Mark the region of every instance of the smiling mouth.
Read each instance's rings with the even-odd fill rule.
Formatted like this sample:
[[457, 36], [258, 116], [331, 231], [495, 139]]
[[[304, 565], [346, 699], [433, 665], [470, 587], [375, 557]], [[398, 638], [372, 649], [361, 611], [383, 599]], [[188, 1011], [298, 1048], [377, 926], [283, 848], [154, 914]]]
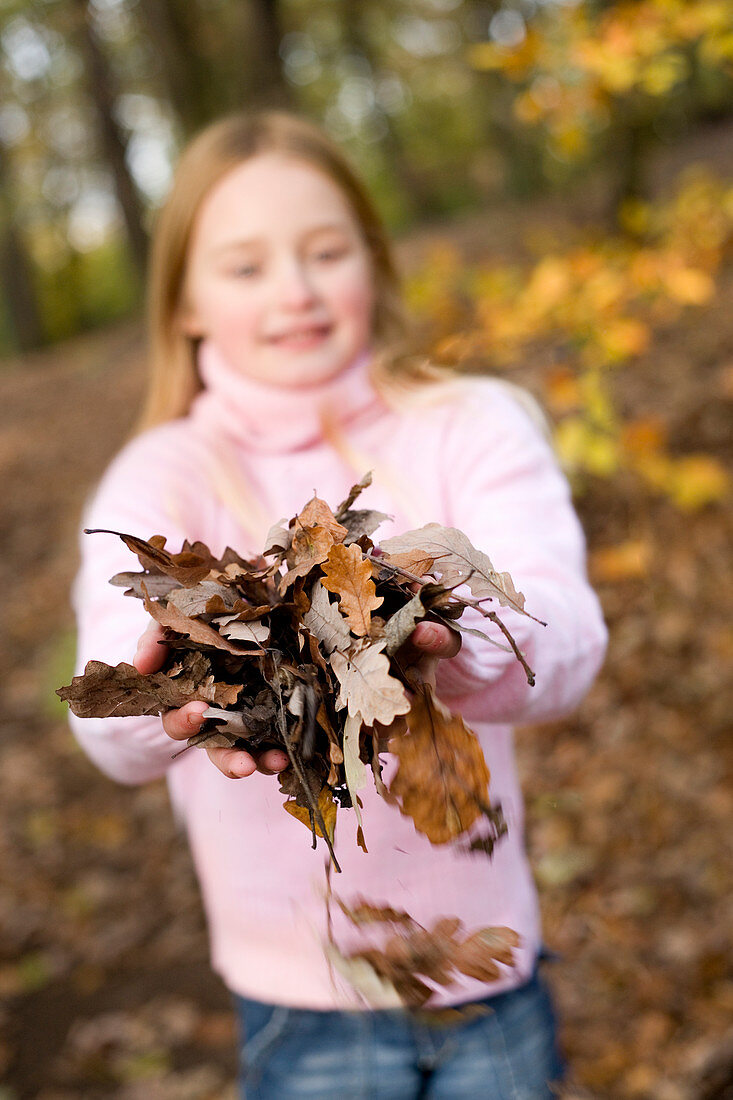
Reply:
[[325, 325], [309, 326], [278, 335], [270, 338], [270, 343], [278, 344], [283, 343], [306, 343], [323, 338], [331, 332], [332, 326], [328, 324]]

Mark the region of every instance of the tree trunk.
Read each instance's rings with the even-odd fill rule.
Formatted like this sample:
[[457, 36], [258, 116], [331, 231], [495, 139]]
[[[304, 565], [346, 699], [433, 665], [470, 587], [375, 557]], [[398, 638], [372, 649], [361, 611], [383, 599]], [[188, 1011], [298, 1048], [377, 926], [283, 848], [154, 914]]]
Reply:
[[[174, 0], [139, 0], [139, 9], [158, 58], [165, 90], [185, 136], [189, 136], [208, 122], [221, 109], [216, 99], [218, 81], [212, 79], [211, 66], [204, 61], [197, 47], [195, 23], [191, 6], [184, 9]], [[190, 6], [195, 0], [187, 0]]]
[[74, 0], [79, 17], [78, 26], [80, 41], [86, 65], [88, 87], [96, 109], [100, 141], [105, 159], [112, 173], [117, 197], [122, 213], [133, 258], [140, 275], [144, 275], [147, 257], [148, 240], [143, 220], [143, 206], [125, 158], [126, 143], [121, 129], [114, 116], [116, 93], [113, 79], [94, 27], [87, 0]]
[[248, 54], [252, 68], [252, 76], [247, 82], [245, 94], [250, 102], [256, 106], [293, 107], [292, 91], [284, 76], [280, 49], [283, 33], [278, 0], [249, 0], [246, 22], [249, 40]]
[[12, 186], [9, 176], [4, 152], [0, 146], [0, 285], [6, 305], [12, 340], [17, 350], [26, 352], [44, 344], [45, 334], [34, 282], [32, 264], [24, 243], [13, 220]]
[[[436, 212], [435, 196], [422, 175], [414, 169], [405, 153], [404, 147], [389, 115], [379, 108], [384, 128], [380, 143], [388, 165], [401, 190], [407, 214], [411, 220]], [[364, 8], [362, 0], [342, 0], [342, 38], [345, 51], [365, 59], [373, 73], [379, 72], [379, 64], [364, 26]]]

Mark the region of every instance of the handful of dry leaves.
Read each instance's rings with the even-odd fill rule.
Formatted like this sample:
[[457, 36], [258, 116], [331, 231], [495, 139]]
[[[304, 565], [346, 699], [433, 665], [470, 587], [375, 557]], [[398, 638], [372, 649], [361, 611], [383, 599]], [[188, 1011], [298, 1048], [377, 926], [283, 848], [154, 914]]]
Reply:
[[[412, 819], [416, 828], [437, 845], [457, 839], [481, 819], [487, 827], [472, 837], [469, 847], [489, 851], [505, 829], [500, 811], [488, 804], [489, 773], [477, 738], [401, 660], [401, 649], [420, 620], [428, 619], [462, 631], [459, 617], [469, 605], [497, 624], [532, 683], [532, 674], [505, 625], [482, 604], [489, 598], [524, 614], [524, 600], [507, 573], [497, 573], [486, 555], [475, 549], [461, 531], [432, 524], [382, 542], [378, 551], [370, 537], [387, 515], [353, 507], [359, 493], [371, 480], [367, 474], [335, 511], [315, 495], [295, 517], [271, 528], [263, 557], [246, 561], [230, 548], [217, 560], [203, 543], [185, 544], [179, 554], [166, 551], [161, 535], [146, 541], [129, 534], [118, 535], [139, 559], [143, 572], [117, 574], [111, 582], [144, 601], [145, 608], [163, 628], [170, 654], [162, 671], [143, 676], [131, 665], [89, 661], [83, 674], [57, 692], [79, 717], [146, 715], [202, 699], [209, 704], [202, 728], [187, 745], [224, 745], [256, 750], [274, 746], [286, 750], [291, 765], [279, 775], [287, 809], [327, 843], [336, 870], [333, 840], [338, 807], [353, 807], [358, 820], [358, 842], [365, 848], [358, 795], [370, 770], [379, 793]], [[383, 784], [378, 751], [386, 739], [399, 764], [388, 790]], [[460, 598], [453, 589], [466, 583], [474, 598]]]

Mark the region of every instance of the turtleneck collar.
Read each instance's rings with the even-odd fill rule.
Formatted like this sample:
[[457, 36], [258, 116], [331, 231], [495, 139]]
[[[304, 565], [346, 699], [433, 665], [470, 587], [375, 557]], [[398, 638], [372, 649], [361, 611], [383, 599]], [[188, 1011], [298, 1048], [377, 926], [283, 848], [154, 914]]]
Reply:
[[251, 379], [226, 360], [217, 346], [206, 340], [199, 345], [197, 360], [200, 378], [205, 388], [194, 400], [190, 413], [193, 418], [215, 425], [232, 438], [254, 450], [265, 452], [293, 451], [305, 448], [323, 439], [326, 424], [341, 428], [376, 414], [382, 406], [370, 379], [371, 352], [366, 350], [334, 378], [307, 387], [282, 387]]

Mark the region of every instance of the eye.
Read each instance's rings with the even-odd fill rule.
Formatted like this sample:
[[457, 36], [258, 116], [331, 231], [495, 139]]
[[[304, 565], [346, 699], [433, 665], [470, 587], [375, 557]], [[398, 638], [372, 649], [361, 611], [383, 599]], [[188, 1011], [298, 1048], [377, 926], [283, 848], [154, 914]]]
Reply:
[[260, 269], [259, 265], [253, 264], [242, 264], [232, 269], [230, 273], [233, 276], [237, 278], [250, 278], [259, 273]]
[[319, 261], [326, 262], [337, 260], [346, 254], [347, 248], [343, 247], [334, 247], [322, 249], [315, 253], [315, 259]]

